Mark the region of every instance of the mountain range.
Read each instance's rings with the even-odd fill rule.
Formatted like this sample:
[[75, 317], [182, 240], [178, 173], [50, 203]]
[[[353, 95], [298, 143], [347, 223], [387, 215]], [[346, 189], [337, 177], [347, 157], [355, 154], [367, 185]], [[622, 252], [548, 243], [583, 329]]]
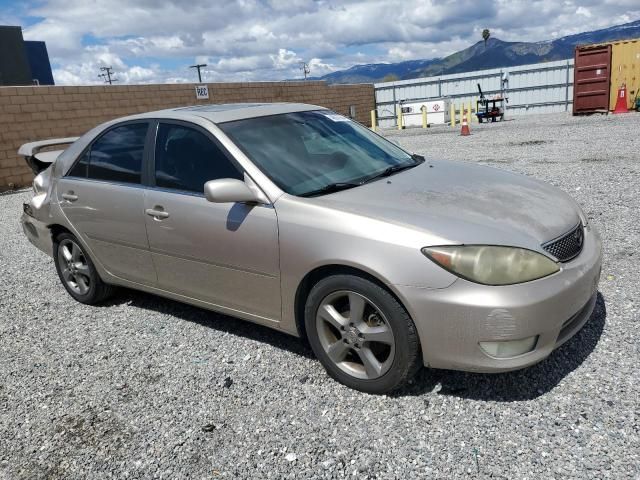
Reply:
[[490, 37], [487, 42], [481, 41], [465, 49], [443, 58], [412, 60], [395, 63], [384, 63], [357, 65], [345, 70], [338, 71], [316, 78], [331, 83], [357, 83], [380, 82], [386, 77], [393, 76], [400, 80], [441, 75], [486, 69], [529, 64], [573, 58], [575, 46], [579, 45], [635, 38], [640, 37], [640, 20], [603, 29], [571, 35], [552, 40], [536, 42], [509, 42]]

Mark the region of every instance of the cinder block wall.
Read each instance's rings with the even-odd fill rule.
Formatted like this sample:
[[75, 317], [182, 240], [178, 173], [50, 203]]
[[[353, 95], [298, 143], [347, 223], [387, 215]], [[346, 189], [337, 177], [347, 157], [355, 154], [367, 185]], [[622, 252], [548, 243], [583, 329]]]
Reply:
[[17, 156], [19, 146], [31, 141], [80, 135], [98, 124], [122, 116], [166, 108], [207, 103], [258, 102], [303, 102], [327, 107], [348, 116], [350, 106], [355, 106], [357, 120], [364, 124], [370, 124], [370, 111], [375, 108], [374, 89], [372, 84], [343, 85], [329, 85], [321, 81], [302, 82], [216, 83], [208, 84], [210, 100], [196, 100], [195, 84], [90, 86], [70, 87], [0, 87], [0, 191], [11, 185], [15, 187], [27, 185], [32, 181], [32, 174], [22, 158]]

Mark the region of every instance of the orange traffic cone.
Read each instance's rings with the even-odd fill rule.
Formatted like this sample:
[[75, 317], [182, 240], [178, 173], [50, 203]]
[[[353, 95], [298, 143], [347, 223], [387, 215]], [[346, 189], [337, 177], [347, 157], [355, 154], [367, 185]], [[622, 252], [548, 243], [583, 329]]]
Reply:
[[467, 120], [467, 111], [465, 110], [463, 111], [462, 122], [461, 132], [460, 135], [462, 136], [466, 136], [470, 135], [470, 131]]
[[626, 88], [626, 84], [623, 83], [619, 89], [618, 92], [616, 105], [613, 114], [628, 113]]

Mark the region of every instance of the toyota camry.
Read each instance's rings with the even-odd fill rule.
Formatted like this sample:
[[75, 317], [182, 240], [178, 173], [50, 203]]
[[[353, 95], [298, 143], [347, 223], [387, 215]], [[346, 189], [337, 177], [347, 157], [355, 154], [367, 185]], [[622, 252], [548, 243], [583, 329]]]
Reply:
[[533, 178], [471, 163], [445, 161], [410, 153], [354, 121], [322, 107], [302, 104], [227, 104], [178, 108], [121, 118], [96, 127], [79, 138], [44, 140], [23, 145], [19, 151], [36, 173], [33, 198], [23, 206], [22, 227], [29, 241], [52, 257], [62, 285], [73, 299], [86, 304], [102, 303], [118, 286], [136, 289], [241, 318], [305, 339], [330, 376], [350, 387], [370, 393], [384, 393], [404, 385], [421, 366], [482, 372], [499, 372], [522, 368], [540, 361], [578, 332], [590, 317], [594, 307], [601, 265], [600, 237], [575, 201], [563, 192]]

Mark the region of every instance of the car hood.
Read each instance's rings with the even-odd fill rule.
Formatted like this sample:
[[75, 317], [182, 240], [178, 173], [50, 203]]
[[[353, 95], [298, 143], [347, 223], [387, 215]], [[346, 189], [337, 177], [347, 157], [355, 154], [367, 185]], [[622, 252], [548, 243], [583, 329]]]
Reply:
[[428, 161], [416, 167], [362, 186], [311, 199], [318, 205], [424, 231], [432, 236], [431, 244], [480, 244], [513, 245], [539, 249], [540, 245], [567, 232], [581, 220], [581, 210], [567, 194], [547, 184], [525, 176], [490, 167], [462, 162], [438, 161]]

